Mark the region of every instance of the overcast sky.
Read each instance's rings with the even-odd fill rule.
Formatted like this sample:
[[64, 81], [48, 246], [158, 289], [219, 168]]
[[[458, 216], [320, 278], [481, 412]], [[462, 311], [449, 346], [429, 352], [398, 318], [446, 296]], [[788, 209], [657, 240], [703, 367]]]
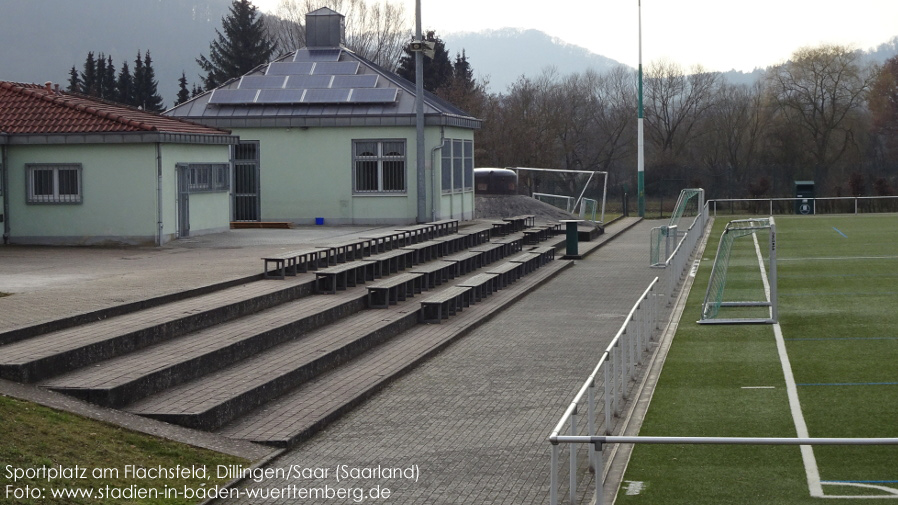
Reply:
[[[799, 47], [835, 43], [868, 50], [898, 35], [898, 0], [854, 0], [843, 2], [828, 2], [824, 0], [642, 0], [643, 64], [664, 58], [688, 67], [699, 63], [709, 70], [726, 71], [732, 69], [747, 71], [785, 61]], [[523, 7], [521, 0], [421, 0], [423, 28], [433, 28], [439, 34], [511, 27], [536, 29], [634, 67], [638, 61], [638, 0], [559, 0], [547, 2], [525, 2], [536, 7]], [[263, 11], [274, 10], [280, 0], [252, 0]], [[399, 0], [405, 5], [413, 27], [415, 0]]]

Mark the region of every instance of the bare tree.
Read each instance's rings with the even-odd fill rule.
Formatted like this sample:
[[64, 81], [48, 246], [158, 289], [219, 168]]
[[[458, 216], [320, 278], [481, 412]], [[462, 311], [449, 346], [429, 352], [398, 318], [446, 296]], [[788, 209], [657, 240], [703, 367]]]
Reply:
[[357, 54], [391, 71], [396, 69], [404, 47], [411, 37], [408, 20], [403, 5], [398, 2], [373, 3], [369, 4], [364, 0], [281, 0], [274, 16], [267, 16], [269, 35], [282, 50], [291, 51], [305, 46], [305, 14], [322, 7], [327, 7], [345, 16], [345, 46]]
[[865, 101], [871, 78], [869, 69], [862, 62], [860, 53], [845, 46], [833, 45], [823, 45], [815, 48], [803, 48], [795, 52], [790, 61], [774, 68], [768, 74], [768, 87], [772, 100], [783, 120], [800, 134], [799, 138], [812, 159], [814, 179], [825, 179], [830, 169], [843, 159], [849, 151], [860, 152], [857, 137], [863, 129], [859, 124], [865, 113]]

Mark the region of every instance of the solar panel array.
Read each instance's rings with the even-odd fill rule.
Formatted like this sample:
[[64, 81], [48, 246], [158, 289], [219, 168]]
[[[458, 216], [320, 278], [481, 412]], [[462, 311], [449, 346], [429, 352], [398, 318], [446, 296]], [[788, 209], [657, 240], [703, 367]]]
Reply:
[[248, 75], [241, 78], [236, 89], [215, 89], [208, 103], [217, 104], [343, 104], [394, 103], [398, 97], [398, 88], [378, 88], [379, 76], [375, 74], [360, 74], [361, 64], [356, 61], [339, 61], [342, 49], [301, 49], [295, 53], [292, 61], [271, 62], [264, 75]]

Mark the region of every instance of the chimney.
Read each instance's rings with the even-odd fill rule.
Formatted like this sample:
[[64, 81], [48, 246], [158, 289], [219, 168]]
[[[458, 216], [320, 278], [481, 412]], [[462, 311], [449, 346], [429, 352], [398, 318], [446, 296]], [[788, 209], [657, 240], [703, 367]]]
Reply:
[[53, 83], [50, 81], [46, 81], [44, 84], [45, 89], [47, 92], [51, 93], [53, 92], [52, 85]]
[[306, 46], [309, 48], [339, 48], [343, 44], [345, 36], [344, 16], [329, 8], [323, 7], [307, 14], [306, 17]]

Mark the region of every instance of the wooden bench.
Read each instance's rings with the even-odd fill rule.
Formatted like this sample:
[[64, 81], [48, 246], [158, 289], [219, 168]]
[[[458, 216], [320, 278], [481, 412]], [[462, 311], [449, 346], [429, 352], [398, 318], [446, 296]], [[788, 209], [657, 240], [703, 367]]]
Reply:
[[455, 276], [465, 275], [473, 271], [478, 269], [483, 265], [482, 260], [482, 253], [477, 251], [468, 251], [441, 258], [441, 261], [451, 263], [455, 265]]
[[457, 286], [472, 288], [472, 294], [474, 302], [478, 302], [486, 298], [499, 289], [499, 282], [497, 274], [483, 273], [472, 276], [464, 281], [458, 283]]
[[421, 301], [420, 317], [420, 321], [424, 323], [441, 323], [443, 319], [447, 319], [451, 316], [461, 311], [471, 304], [471, 298], [472, 288], [468, 287], [452, 286], [426, 299]]
[[513, 228], [513, 224], [509, 222], [501, 220], [483, 220], [484, 223], [491, 225], [492, 229], [492, 236], [505, 236], [512, 232]]
[[387, 308], [392, 304], [396, 304], [400, 301], [403, 301], [417, 293], [421, 293], [423, 288], [423, 275], [414, 273], [403, 273], [377, 282], [367, 286], [368, 294], [368, 308]]
[[423, 275], [424, 279], [424, 289], [432, 289], [441, 284], [456, 276], [457, 264], [441, 261], [437, 261], [424, 264], [414, 267], [410, 270], [413, 273], [418, 273]]
[[374, 280], [374, 264], [363, 261], [356, 261], [341, 264], [321, 269], [316, 272], [316, 291], [319, 293], [328, 293], [335, 294], [337, 290], [343, 290], [358, 284], [362, 284], [369, 280]]
[[362, 262], [373, 264], [376, 277], [381, 277], [404, 270], [410, 267], [414, 264], [414, 255], [415, 251], [403, 249], [397, 249], [378, 254], [375, 254], [362, 260]]
[[546, 240], [551, 236], [550, 228], [547, 226], [538, 226], [526, 229], [523, 231], [524, 235], [524, 243], [534, 245]]
[[414, 264], [419, 264], [427, 262], [447, 254], [447, 244], [443, 241], [429, 240], [423, 242], [407, 245], [399, 249], [413, 251], [412, 259]]
[[371, 254], [371, 248], [370, 239], [366, 239], [358, 238], [345, 241], [327, 244], [325, 245], [333, 250], [332, 257], [330, 264], [343, 263], [350, 261], [361, 259]]
[[[262, 258], [264, 263], [263, 270], [263, 278], [271, 278], [276, 277], [280, 279], [285, 279], [285, 275], [295, 276], [299, 272], [304, 273], [311, 269], [314, 270], [321, 266], [326, 266], [329, 248], [315, 248], [290, 251], [266, 256]], [[274, 265], [274, 272], [279, 272], [279, 275], [269, 275], [269, 265]]]
[[405, 239], [405, 235], [403, 232], [394, 231], [390, 232], [372, 233], [358, 238], [369, 240], [371, 243], [371, 254], [381, 253], [404, 246], [406, 244]]
[[458, 232], [459, 223], [459, 219], [446, 219], [427, 223], [434, 226], [438, 237], [450, 235]]
[[403, 233], [406, 244], [414, 244], [435, 238], [436, 234], [436, 226], [431, 224], [421, 224], [396, 229], [396, 231]]
[[433, 239], [434, 242], [441, 242], [445, 244], [443, 248], [443, 255], [453, 254], [461, 251], [467, 248], [468, 236], [457, 234], [452, 234]]
[[458, 234], [467, 237], [465, 248], [475, 247], [476, 246], [490, 241], [492, 234], [492, 227], [472, 227], [459, 230]]
[[523, 250], [524, 239], [523, 235], [516, 235], [516, 236], [501, 238], [494, 241], [494, 243], [503, 244], [505, 247], [503, 251], [503, 257], [512, 255]]
[[494, 267], [489, 268], [486, 273], [497, 274], [499, 277], [499, 289], [502, 289], [516, 281], [521, 277], [523, 270], [523, 266], [521, 263], [513, 262], [506, 262]]
[[540, 253], [524, 252], [507, 259], [510, 262], [522, 263], [523, 267], [523, 275], [531, 273], [543, 265]]
[[540, 255], [542, 264], [543, 265], [547, 264], [550, 261], [555, 259], [556, 248], [552, 246], [539, 246], [531, 249], [530, 252], [536, 253]]
[[470, 249], [471, 252], [482, 252], [482, 265], [487, 265], [495, 262], [505, 257], [505, 252], [508, 246], [503, 243], [491, 242], [477, 246]]
[[520, 232], [526, 228], [531, 227], [535, 225], [535, 215], [520, 215], [507, 218], [502, 218], [502, 220], [511, 223], [512, 227], [512, 232]]

